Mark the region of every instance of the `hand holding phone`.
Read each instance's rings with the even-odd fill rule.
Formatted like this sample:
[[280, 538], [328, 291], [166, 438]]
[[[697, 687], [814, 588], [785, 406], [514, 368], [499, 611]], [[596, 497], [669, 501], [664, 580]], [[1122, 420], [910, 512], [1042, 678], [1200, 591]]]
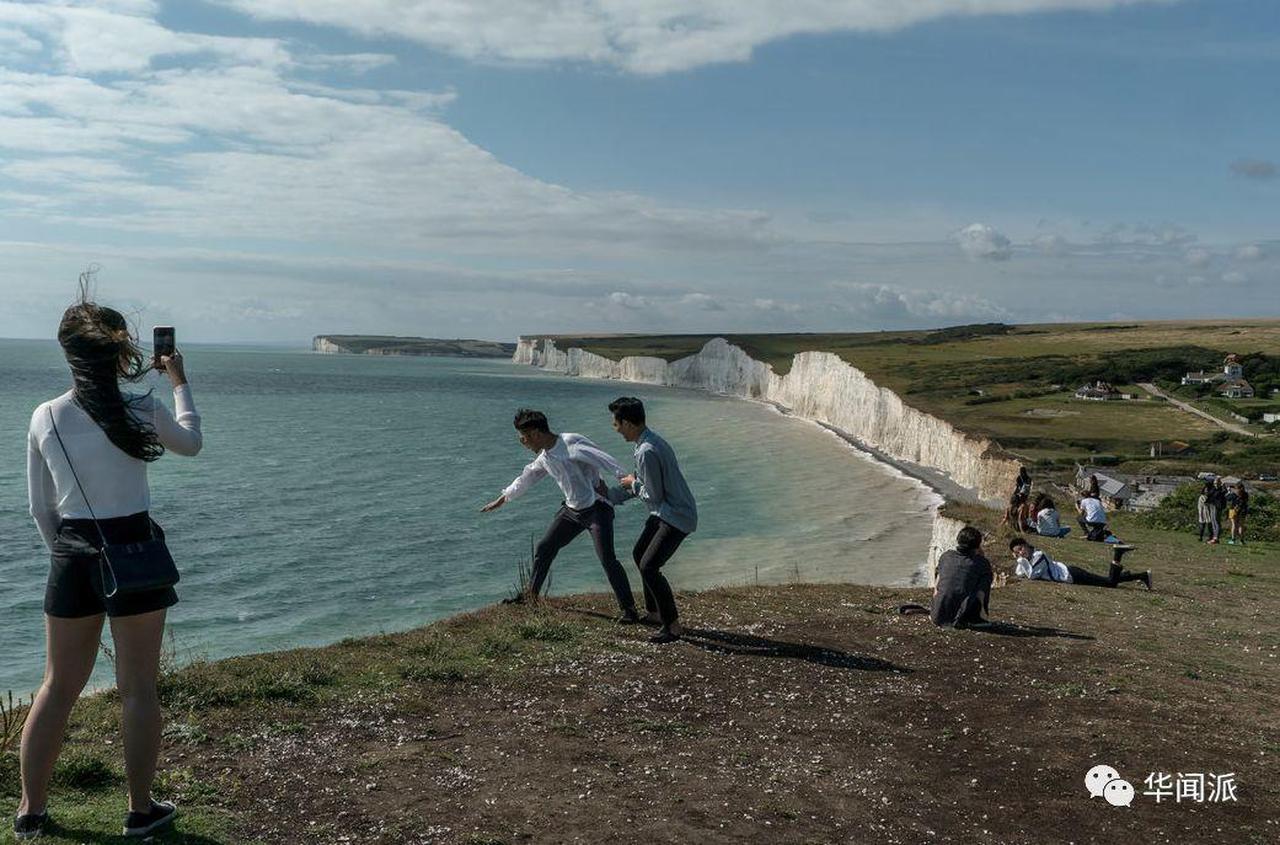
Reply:
[[176, 349], [176, 334], [174, 326], [154, 326], [153, 331], [153, 368], [160, 370], [165, 370], [162, 358], [172, 356]]
[[175, 388], [187, 383], [182, 354], [176, 348], [176, 335], [173, 326], [156, 326], [153, 330], [153, 367], [157, 370], [165, 372], [169, 377], [172, 384]]

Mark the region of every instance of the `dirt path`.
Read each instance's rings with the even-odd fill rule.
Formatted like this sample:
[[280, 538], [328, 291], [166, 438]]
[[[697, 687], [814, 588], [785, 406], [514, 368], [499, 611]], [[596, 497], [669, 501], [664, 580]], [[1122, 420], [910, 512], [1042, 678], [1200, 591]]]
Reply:
[[1258, 437], [1257, 433], [1239, 425], [1225, 421], [1190, 404], [1173, 397], [1151, 383], [1142, 383], [1138, 385], [1152, 395], [1166, 400], [1180, 409], [1210, 422], [1228, 431], [1250, 437]]

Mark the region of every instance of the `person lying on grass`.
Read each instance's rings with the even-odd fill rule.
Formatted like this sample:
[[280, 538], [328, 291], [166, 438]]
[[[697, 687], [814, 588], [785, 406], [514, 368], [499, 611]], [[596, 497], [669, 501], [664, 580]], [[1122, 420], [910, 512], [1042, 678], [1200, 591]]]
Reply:
[[1148, 591], [1152, 589], [1151, 571], [1136, 573], [1124, 569], [1121, 564], [1121, 558], [1135, 547], [1122, 544], [1113, 545], [1112, 560], [1107, 577], [1096, 575], [1083, 568], [1053, 560], [1045, 551], [1036, 549], [1024, 537], [1014, 537], [1009, 545], [1016, 561], [1015, 575], [1030, 580], [1044, 580], [1062, 583], [1114, 588], [1120, 583], [1130, 581], [1142, 581]]

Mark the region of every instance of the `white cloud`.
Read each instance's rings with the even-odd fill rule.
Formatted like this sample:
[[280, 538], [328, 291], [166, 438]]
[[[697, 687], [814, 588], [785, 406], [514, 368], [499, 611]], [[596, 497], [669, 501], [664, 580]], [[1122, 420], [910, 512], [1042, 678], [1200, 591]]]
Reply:
[[340, 89], [291, 80], [288, 64], [245, 64], [229, 57], [222, 65], [143, 71], [101, 81], [80, 76], [0, 70], [0, 148], [11, 151], [5, 173], [20, 188], [58, 184], [37, 203], [10, 207], [7, 214], [39, 217], [45, 221], [190, 236], [397, 242], [417, 246], [446, 243], [453, 250], [493, 251], [583, 249], [645, 249], [656, 245], [683, 250], [763, 243], [768, 237], [766, 216], [752, 211], [698, 211], [662, 207], [638, 195], [588, 195], [532, 178], [504, 164], [444, 123], [437, 112], [457, 96], [452, 92]]
[[1247, 244], [1239, 247], [1235, 252], [1235, 256], [1238, 260], [1251, 262], [1261, 260], [1264, 254], [1262, 248], [1256, 244]]
[[258, 18], [301, 21], [334, 26], [369, 36], [401, 36], [468, 59], [514, 62], [582, 62], [611, 65], [637, 74], [657, 74], [686, 70], [708, 64], [747, 60], [759, 45], [796, 35], [838, 32], [888, 32], [944, 17], [1077, 10], [1093, 11], [1169, 0], [916, 0], [896, 2], [881, 0], [804, 0], [788, 3], [765, 0], [582, 0], [514, 3], [496, 0], [218, 0]]
[[24, 3], [0, 2], [0, 25], [41, 36], [55, 44], [54, 57], [66, 70], [86, 74], [145, 70], [159, 57], [206, 55], [232, 59], [241, 63], [280, 65], [289, 60], [283, 43], [275, 39], [227, 37], [175, 32], [162, 26], [153, 17], [155, 4], [118, 2], [96, 3]]
[[1155, 224], [1147, 223], [1130, 224], [1118, 223], [1107, 228], [1097, 236], [1096, 241], [1103, 244], [1119, 244], [1157, 246], [1178, 246], [1196, 242], [1197, 236], [1179, 225], [1168, 223]]
[[1060, 256], [1066, 254], [1069, 250], [1071, 245], [1063, 236], [1056, 234], [1040, 235], [1033, 240], [1033, 244], [1042, 254], [1050, 256]]
[[755, 298], [752, 304], [755, 309], [766, 312], [774, 312], [786, 314], [794, 314], [799, 313], [802, 309], [800, 305], [793, 303], [785, 302], [770, 298]]
[[841, 303], [847, 310], [861, 320], [872, 325], [937, 325], [943, 323], [976, 320], [1001, 320], [1010, 318], [1010, 314], [1006, 309], [980, 297], [928, 289], [906, 288], [881, 284], [879, 283], [837, 283], [834, 287], [849, 293]]
[[298, 63], [301, 67], [320, 69], [338, 69], [358, 73], [366, 73], [372, 70], [394, 64], [397, 58], [393, 55], [382, 53], [355, 53], [351, 54], [319, 54], [298, 58]]
[[1006, 236], [991, 226], [983, 223], [973, 223], [956, 233], [955, 238], [961, 249], [971, 260], [1003, 261], [1012, 257], [1012, 244]]
[[1235, 286], [1246, 285], [1249, 281], [1248, 277], [1244, 274], [1237, 271], [1230, 271], [1223, 274], [1221, 279], [1224, 284]]
[[641, 310], [651, 308], [651, 303], [647, 298], [620, 291], [615, 291], [609, 295], [608, 299], [614, 305], [631, 310]]
[[1187, 263], [1193, 267], [1200, 268], [1206, 267], [1213, 261], [1213, 256], [1211, 252], [1202, 248], [1195, 248], [1185, 252], [1185, 259]]
[[721, 311], [725, 310], [723, 305], [716, 299], [706, 294], [697, 292], [688, 294], [681, 298], [681, 304], [686, 306], [708, 311]]

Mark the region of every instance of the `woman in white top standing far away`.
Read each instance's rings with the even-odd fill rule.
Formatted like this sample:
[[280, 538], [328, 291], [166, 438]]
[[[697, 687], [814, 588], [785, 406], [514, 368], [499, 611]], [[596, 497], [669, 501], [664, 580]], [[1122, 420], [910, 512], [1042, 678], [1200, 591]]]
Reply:
[[89, 301], [82, 279], [81, 300], [65, 312], [57, 334], [71, 371], [74, 389], [36, 408], [28, 437], [28, 482], [31, 513], [52, 558], [45, 599], [47, 658], [44, 680], [31, 706], [21, 741], [22, 796], [14, 826], [16, 839], [38, 838], [48, 820], [47, 803], [50, 781], [71, 710], [94, 668], [104, 618], [109, 618], [114, 645], [116, 680], [122, 706], [122, 732], [130, 806], [123, 830], [126, 836], [144, 836], [172, 822], [176, 809], [172, 803], [152, 801], [151, 793], [162, 732], [157, 680], [166, 610], [179, 600], [172, 586], [133, 592], [120, 591], [98, 553], [104, 542], [114, 545], [164, 537], [151, 518], [146, 466], [167, 451], [194, 456], [203, 446], [200, 425], [179, 352], [154, 362], [172, 381], [177, 416], [151, 394], [122, 394], [119, 381], [138, 382], [149, 369], [123, 315]]

